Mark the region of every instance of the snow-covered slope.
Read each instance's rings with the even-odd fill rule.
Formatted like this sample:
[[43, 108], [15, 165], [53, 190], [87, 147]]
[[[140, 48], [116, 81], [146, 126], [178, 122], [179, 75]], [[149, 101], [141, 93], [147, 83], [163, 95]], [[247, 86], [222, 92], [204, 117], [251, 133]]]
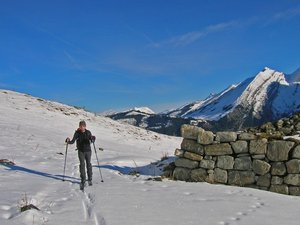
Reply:
[[267, 121], [279, 119], [279, 118], [293, 113], [300, 110], [299, 109], [300, 90], [298, 89], [300, 77], [300, 69], [291, 75], [286, 75], [266, 67], [266, 68], [253, 77], [246, 80], [236, 85], [231, 86], [218, 94], [210, 95], [207, 99], [186, 105], [178, 109], [168, 112], [167, 115], [171, 116], [187, 118], [202, 119], [210, 121], [218, 121], [222, 119], [222, 124], [226, 124], [230, 127], [233, 123], [235, 129], [245, 126], [255, 126]]
[[[108, 118], [97, 116], [91, 113], [58, 103], [47, 101], [22, 94], [9, 91], [0, 90], [0, 159], [7, 159], [15, 161], [15, 166], [0, 164], [0, 225], [45, 225], [53, 225], [62, 224], [67, 225], [98, 224], [105, 225], [177, 225], [188, 224], [217, 225], [232, 224], [247, 225], [251, 224], [260, 225], [270, 224], [277, 225], [287, 224], [292, 225], [299, 225], [298, 212], [300, 205], [299, 197], [287, 196], [251, 189], [201, 183], [191, 183], [168, 181], [158, 182], [147, 180], [151, 175], [159, 173], [159, 165], [153, 164], [166, 153], [172, 155], [174, 149], [180, 146], [181, 139], [158, 134], [128, 125], [121, 124]], [[66, 182], [62, 182], [64, 156], [60, 154], [65, 152], [64, 139], [72, 135], [80, 119], [86, 120], [88, 127], [97, 138], [95, 146], [105, 148], [104, 152], [97, 151], [105, 183], [101, 183], [94, 152], [92, 158], [94, 176], [94, 186], [86, 188], [85, 194], [79, 191], [79, 181], [77, 153], [74, 146], [69, 146], [67, 158], [66, 176]], [[25, 193], [29, 203], [36, 205], [41, 211], [31, 210], [21, 213], [18, 207]], [[139, 177], [122, 174], [131, 171], [137, 171], [143, 175]]]

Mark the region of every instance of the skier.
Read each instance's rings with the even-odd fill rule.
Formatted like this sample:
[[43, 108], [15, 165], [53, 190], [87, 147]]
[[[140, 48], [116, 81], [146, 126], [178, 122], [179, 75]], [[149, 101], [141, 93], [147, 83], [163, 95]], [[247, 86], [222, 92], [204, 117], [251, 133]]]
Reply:
[[93, 185], [92, 184], [92, 176], [91, 151], [91, 145], [90, 147], [91, 142], [95, 142], [96, 137], [92, 135], [90, 131], [86, 129], [86, 122], [84, 121], [80, 121], [79, 123], [79, 127], [75, 132], [73, 137], [71, 141], [69, 137], [65, 139], [67, 144], [73, 144], [76, 140], [76, 143], [78, 151], [78, 155], [80, 163], [80, 168], [79, 166], [80, 171], [80, 175], [81, 179], [80, 188], [82, 190], [84, 189], [86, 180], [85, 163], [86, 162], [88, 181], [89, 186]]

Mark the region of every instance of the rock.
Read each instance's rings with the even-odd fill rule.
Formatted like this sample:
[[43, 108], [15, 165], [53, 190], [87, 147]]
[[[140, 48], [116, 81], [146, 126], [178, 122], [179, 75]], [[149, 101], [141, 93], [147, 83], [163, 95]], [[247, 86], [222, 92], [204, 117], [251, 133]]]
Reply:
[[181, 149], [184, 150], [195, 153], [201, 155], [205, 154], [204, 153], [204, 147], [201, 145], [196, 142], [198, 141], [193, 140], [183, 139], [182, 143], [181, 144]]
[[174, 171], [174, 170], [176, 167], [175, 162], [173, 162], [167, 165], [163, 168], [163, 171]]
[[214, 171], [213, 169], [211, 173], [211, 170], [208, 174], [208, 176], [205, 181], [208, 183], [214, 184], [215, 182], [215, 176]]
[[297, 146], [296, 146], [294, 150], [292, 152], [292, 158], [300, 159], [300, 145], [299, 145]]
[[235, 132], [217, 132], [216, 135], [216, 141], [221, 142], [235, 142], [237, 139], [237, 133]]
[[291, 160], [286, 163], [287, 171], [288, 173], [297, 174], [295, 173], [300, 173], [300, 160], [298, 159], [293, 159]]
[[214, 157], [205, 155], [204, 158], [204, 159], [209, 160], [213, 160], [213, 158]]
[[185, 124], [186, 125], [182, 125], [181, 130], [181, 136], [186, 139], [188, 139], [197, 140], [198, 138], [199, 133], [204, 131], [205, 130], [199, 127], [194, 126]]
[[272, 184], [279, 185], [283, 184], [283, 178], [276, 176], [272, 176], [271, 183]]
[[214, 171], [214, 179], [216, 183], [220, 183], [225, 184], [227, 183], [228, 176], [227, 175], [227, 171], [225, 170], [221, 170], [223, 169], [216, 168]]
[[278, 120], [276, 124], [277, 128], [280, 129], [283, 127], [284, 121], [282, 120]]
[[243, 154], [239, 154], [235, 157], [241, 158], [242, 157], [250, 157], [250, 154], [246, 153], [241, 153]]
[[261, 187], [270, 187], [271, 183], [271, 176], [270, 174], [266, 174], [262, 176], [259, 176], [257, 181], [257, 185]]
[[261, 159], [259, 160], [265, 159], [265, 155], [252, 155], [252, 158], [255, 159]]
[[267, 133], [271, 133], [275, 131], [276, 130], [272, 123], [271, 122], [267, 122], [267, 123], [262, 125], [261, 128], [261, 130]]
[[277, 140], [279, 141], [272, 141], [268, 144], [267, 155], [268, 159], [272, 161], [284, 161], [288, 160], [288, 156], [290, 151], [294, 145], [294, 142], [287, 141], [283, 141]]
[[293, 127], [284, 127], [278, 130], [280, 131], [285, 135], [291, 135], [292, 133]]
[[253, 140], [250, 141], [250, 143], [249, 150], [250, 154], [255, 155], [265, 155], [267, 150], [267, 144], [268, 140], [264, 138], [263, 139]]
[[289, 194], [292, 195], [296, 196], [300, 196], [300, 187], [295, 187], [291, 186], [290, 188], [289, 186]]
[[201, 161], [203, 158], [203, 156], [199, 155], [198, 154], [186, 151], [184, 154], [184, 158], [185, 158], [196, 161]]
[[231, 146], [227, 143], [222, 143], [224, 144], [216, 144], [205, 146], [205, 154], [207, 155], [214, 156], [225, 155], [229, 155], [233, 153]]
[[201, 168], [197, 169], [195, 169], [191, 171], [191, 181], [198, 182], [205, 182], [206, 179], [208, 175], [206, 170]]
[[175, 156], [179, 157], [183, 157], [184, 153], [184, 151], [180, 149], [176, 149], [174, 155], [175, 153]]
[[244, 153], [248, 153], [248, 145], [247, 141], [238, 140], [240, 141], [232, 142], [231, 145], [232, 147], [234, 152], [237, 154]]
[[300, 122], [298, 122], [295, 126], [296, 131], [300, 131]]
[[272, 163], [271, 166], [271, 174], [273, 175], [277, 175], [281, 176], [286, 174], [286, 167], [284, 163], [282, 162], [274, 162], [276, 163]]
[[173, 176], [173, 171], [171, 170], [166, 170], [160, 175], [164, 178], [172, 178]]
[[228, 176], [228, 184], [233, 185], [241, 186], [250, 185], [255, 183], [255, 174], [251, 171], [229, 171]]
[[270, 190], [272, 192], [283, 194], [289, 195], [287, 194], [289, 194], [289, 190], [287, 185], [271, 185]]
[[253, 163], [253, 170], [256, 174], [263, 175], [267, 174], [270, 170], [271, 166], [270, 164], [264, 161], [260, 160], [254, 160]]
[[284, 183], [290, 185], [296, 186], [300, 186], [300, 174], [288, 174], [284, 179]]
[[215, 166], [215, 161], [211, 160], [204, 160], [206, 159], [200, 161], [200, 167], [206, 169], [213, 170]]
[[233, 169], [234, 162], [234, 158], [231, 156], [218, 156], [217, 158], [217, 162], [216, 167], [223, 169]]
[[255, 140], [257, 138], [254, 134], [250, 133], [248, 133], [244, 132], [244, 133], [239, 134], [238, 139], [241, 140], [245, 140], [246, 141], [251, 140]]
[[237, 158], [235, 159], [234, 168], [236, 170], [252, 170], [252, 162], [251, 157], [240, 157], [242, 158]]
[[207, 170], [207, 173], [210, 174], [214, 174], [214, 170]]
[[197, 168], [199, 164], [199, 162], [190, 160], [188, 159], [182, 158], [180, 158], [176, 160], [175, 163], [176, 167], [182, 167], [192, 169]]
[[157, 177], [150, 177], [145, 180], [148, 181], [155, 181], [162, 182], [163, 181], [163, 177], [159, 176], [155, 176]]
[[189, 169], [184, 168], [176, 167], [173, 173], [173, 178], [174, 180], [189, 181], [190, 179], [191, 170]]
[[204, 132], [200, 132], [198, 136], [198, 140], [197, 140], [199, 144], [207, 145], [213, 143], [214, 139], [214, 134], [210, 131], [202, 131]]

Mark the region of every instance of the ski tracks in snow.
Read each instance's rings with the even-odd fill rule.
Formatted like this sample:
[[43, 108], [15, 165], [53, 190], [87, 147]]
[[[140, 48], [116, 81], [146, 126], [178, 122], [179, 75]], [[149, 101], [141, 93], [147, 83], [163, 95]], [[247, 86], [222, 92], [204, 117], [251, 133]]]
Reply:
[[96, 198], [95, 194], [88, 191], [84, 191], [82, 197], [82, 204], [84, 217], [86, 221], [86, 224], [91, 225], [106, 225], [106, 222], [104, 218], [96, 212], [94, 208], [96, 200]]
[[[73, 188], [72, 189], [81, 200], [82, 204], [82, 212], [87, 225], [107, 225], [105, 220], [104, 217], [99, 214], [99, 213], [95, 211], [96, 199], [96, 195], [93, 191], [94, 186], [88, 187], [86, 187], [84, 191], [79, 190], [79, 185], [77, 188], [77, 184], [72, 184]], [[72, 175], [74, 176], [78, 175], [76, 171], [78, 170], [78, 165], [73, 165], [73, 170]], [[73, 186], [76, 185], [76, 187]]]

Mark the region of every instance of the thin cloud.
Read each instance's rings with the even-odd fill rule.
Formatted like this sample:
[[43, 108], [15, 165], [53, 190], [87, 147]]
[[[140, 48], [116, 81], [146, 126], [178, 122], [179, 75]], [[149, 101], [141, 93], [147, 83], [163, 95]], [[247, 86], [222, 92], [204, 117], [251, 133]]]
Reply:
[[47, 35], [58, 42], [59, 42], [79, 53], [88, 57], [94, 57], [90, 53], [86, 51], [79, 46], [64, 38], [47, 29], [43, 28], [33, 24], [30, 24], [34, 29]]
[[67, 59], [73, 67], [74, 69], [82, 71], [83, 70], [83, 66], [78, 63], [70, 53], [65, 50], [63, 52]]
[[156, 44], [155, 43], [151, 37], [145, 33], [143, 32], [141, 32], [133, 28], [133, 27], [126, 23], [124, 23], [125, 28], [126, 28], [130, 31], [141, 37], [151, 44], [152, 45]]
[[300, 6], [293, 8], [280, 12], [274, 14], [265, 24], [265, 26], [269, 25], [273, 23], [279, 22], [280, 21], [289, 20], [299, 15], [300, 15]]
[[226, 30], [231, 29], [239, 25], [240, 24], [236, 21], [229, 21], [231, 22], [227, 22], [211, 25], [210, 25], [201, 30], [189, 32], [186, 33], [178, 36], [173, 37], [167, 40], [157, 43], [154, 44], [153, 47], [162, 47], [168, 45], [174, 46], [177, 47], [184, 47], [193, 43], [204, 37], [209, 35], [215, 33], [221, 32]]

